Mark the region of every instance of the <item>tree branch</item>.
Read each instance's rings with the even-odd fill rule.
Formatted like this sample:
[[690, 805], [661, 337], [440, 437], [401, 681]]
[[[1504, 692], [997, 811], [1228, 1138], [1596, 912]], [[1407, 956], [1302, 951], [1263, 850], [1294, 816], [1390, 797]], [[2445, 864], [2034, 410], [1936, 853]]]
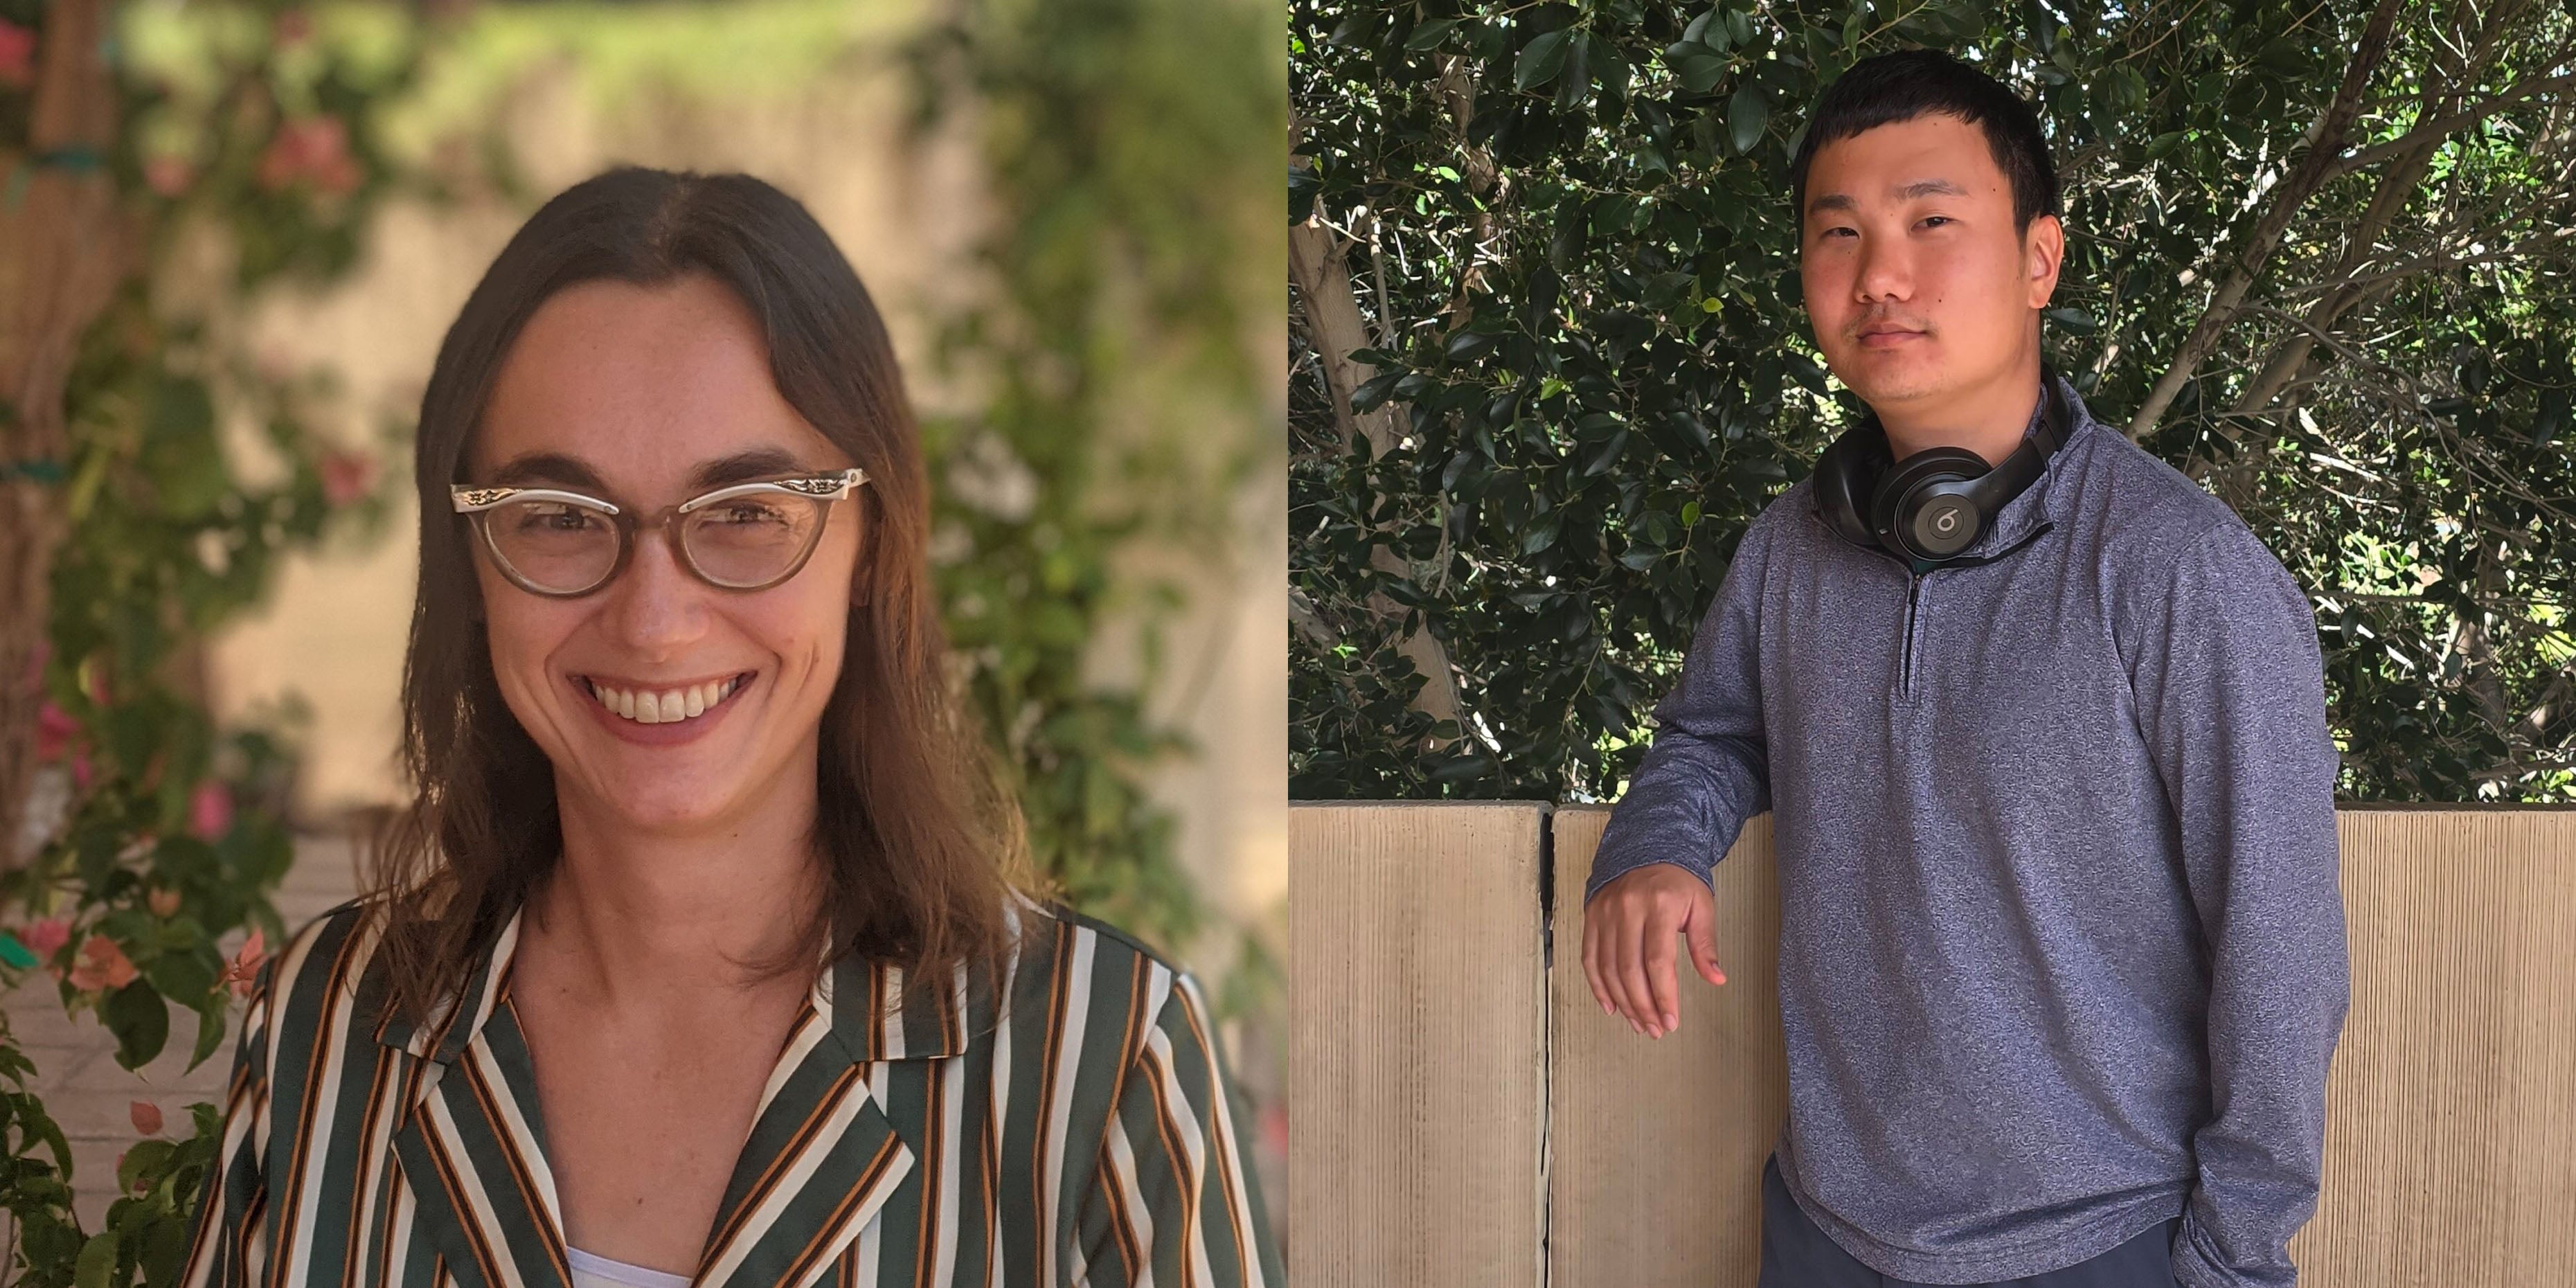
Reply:
[[2271, 204], [2243, 242], [2211, 302], [2165, 372], [2133, 416], [2125, 432], [2134, 441], [2146, 438], [2200, 362], [2210, 353], [2302, 205], [2318, 189], [2359, 112], [2362, 97], [2387, 53], [2399, 0], [2381, 0], [2368, 19], [2344, 77], [2314, 129], [2314, 136], [2286, 177], [2273, 191]]

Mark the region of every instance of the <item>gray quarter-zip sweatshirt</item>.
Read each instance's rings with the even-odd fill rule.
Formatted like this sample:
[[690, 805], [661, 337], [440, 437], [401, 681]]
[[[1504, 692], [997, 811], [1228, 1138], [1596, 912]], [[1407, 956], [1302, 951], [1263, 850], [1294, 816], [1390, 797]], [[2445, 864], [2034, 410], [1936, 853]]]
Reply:
[[2314, 1212], [2323, 1145], [2326, 1076], [2350, 989], [2333, 793], [2339, 758], [2327, 726], [2313, 609], [2286, 569], [2226, 505], [2092, 416], [2062, 379], [2073, 432], [2045, 470], [1952, 565], [1927, 571], [1839, 539], [1815, 512], [1812, 478], [1789, 487], [1750, 523], [1671, 693], [1657, 706], [1655, 739], [1609, 820], [1585, 894], [1642, 865], [1672, 862], [1706, 879], [1749, 817], [1771, 809], [1782, 907], [1778, 978], [1791, 1092], [1779, 1168], [1800, 1205], [1839, 1245], [1884, 1275], [1931, 1284], [2009, 1280], [2079, 1263], [2179, 1214], [2174, 1274], [2190, 1288], [2285, 1288], [2296, 1280], [2285, 1244]]

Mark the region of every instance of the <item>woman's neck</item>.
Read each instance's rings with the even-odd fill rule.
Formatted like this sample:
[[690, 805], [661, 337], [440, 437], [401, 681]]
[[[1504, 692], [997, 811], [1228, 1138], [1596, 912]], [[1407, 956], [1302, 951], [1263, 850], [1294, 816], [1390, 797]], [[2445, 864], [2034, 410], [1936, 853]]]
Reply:
[[816, 813], [811, 772], [785, 776], [780, 786], [801, 782], [803, 792], [783, 791], [720, 827], [685, 834], [637, 831], [570, 800], [563, 801], [564, 852], [551, 877], [533, 893], [523, 936], [536, 935], [554, 977], [597, 1004], [614, 1006], [626, 997], [733, 993], [749, 982], [738, 962], [767, 962], [792, 949], [821, 903], [823, 874], [811, 837]]

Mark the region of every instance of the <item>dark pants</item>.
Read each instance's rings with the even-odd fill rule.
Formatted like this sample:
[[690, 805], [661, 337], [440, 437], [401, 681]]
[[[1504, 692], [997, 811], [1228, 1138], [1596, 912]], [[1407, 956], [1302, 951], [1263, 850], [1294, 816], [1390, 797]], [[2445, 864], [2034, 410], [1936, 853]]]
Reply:
[[[1758, 1288], [1920, 1288], [1924, 1286], [1878, 1274], [1843, 1250], [1800, 1209], [1781, 1178], [1775, 1158], [1767, 1160], [1764, 1172], [1760, 1278]], [[2177, 1282], [2171, 1267], [2171, 1248], [2180, 1226], [2179, 1216], [2145, 1231], [2116, 1248], [2077, 1265], [1993, 1285], [1987, 1288], [2176, 1288]]]

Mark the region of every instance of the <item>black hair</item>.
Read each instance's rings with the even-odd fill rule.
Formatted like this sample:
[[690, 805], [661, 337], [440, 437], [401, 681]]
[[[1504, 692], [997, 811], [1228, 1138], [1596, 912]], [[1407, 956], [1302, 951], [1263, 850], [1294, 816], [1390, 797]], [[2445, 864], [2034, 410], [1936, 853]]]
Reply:
[[2026, 233], [2031, 220], [2043, 213], [2062, 218], [2057, 177], [2036, 112], [2026, 102], [1982, 70], [1938, 50], [1921, 48], [1876, 55], [1859, 61], [1841, 75], [1820, 95], [1791, 168], [1795, 217], [1803, 228], [1807, 178], [1813, 155], [1825, 144], [1875, 128], [1936, 113], [1954, 116], [1980, 128], [1998, 165], [2013, 190], [2017, 233]]

